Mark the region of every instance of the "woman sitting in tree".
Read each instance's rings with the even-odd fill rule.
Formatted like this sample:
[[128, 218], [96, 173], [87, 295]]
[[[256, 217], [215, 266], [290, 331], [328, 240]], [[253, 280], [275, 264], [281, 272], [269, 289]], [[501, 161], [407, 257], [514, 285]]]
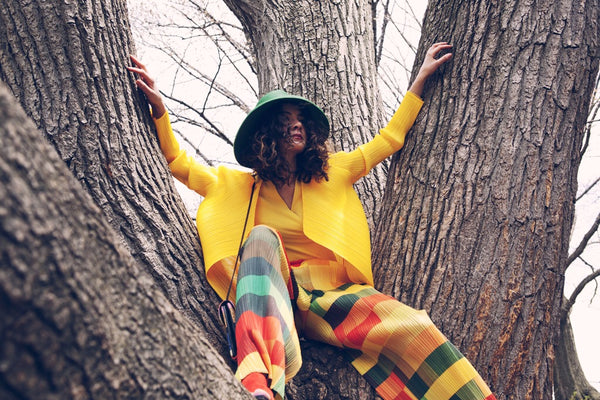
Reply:
[[[379, 163], [400, 149], [423, 104], [420, 95], [429, 76], [452, 57], [450, 53], [436, 59], [439, 52], [452, 47], [445, 42], [434, 44], [428, 51], [418, 74], [391, 121], [369, 142], [350, 152], [328, 153], [325, 143], [329, 135], [329, 122], [321, 109], [307, 99], [278, 90], [265, 94], [241, 124], [234, 142], [235, 157], [241, 165], [254, 170], [247, 172], [222, 166], [217, 168], [202, 165], [182, 151], [174, 136], [163, 101], [144, 65], [132, 57], [135, 66], [128, 69], [140, 76], [136, 84], [146, 95], [151, 106], [161, 148], [175, 177], [204, 197], [197, 214], [197, 226], [204, 254], [207, 280], [223, 300], [235, 293], [238, 379], [258, 399], [284, 399], [285, 383], [297, 373], [302, 364], [298, 335], [337, 346], [346, 352], [353, 365], [375, 388], [383, 399], [495, 399], [489, 388], [472, 366], [435, 326], [424, 311], [418, 311], [376, 290], [373, 285], [369, 231], [366, 218], [353, 184]], [[240, 234], [244, 240], [237, 270]]]

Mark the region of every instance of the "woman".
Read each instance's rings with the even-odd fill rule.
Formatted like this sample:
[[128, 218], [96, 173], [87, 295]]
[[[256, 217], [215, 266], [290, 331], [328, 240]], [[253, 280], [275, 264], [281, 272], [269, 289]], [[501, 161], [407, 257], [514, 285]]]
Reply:
[[[136, 82], [150, 102], [162, 150], [175, 177], [205, 197], [198, 210], [197, 225], [203, 248], [207, 280], [223, 299], [235, 293], [236, 306], [237, 376], [257, 399], [283, 399], [285, 383], [298, 372], [301, 362], [298, 334], [343, 348], [354, 366], [375, 388], [383, 399], [494, 399], [494, 395], [471, 365], [433, 324], [425, 312], [415, 310], [373, 288], [369, 232], [365, 214], [352, 185], [380, 162], [400, 149], [423, 103], [420, 97], [427, 78], [452, 57], [450, 53], [435, 59], [440, 52], [452, 48], [448, 43], [435, 43], [428, 51], [418, 74], [401, 104], [389, 123], [374, 139], [353, 151], [328, 154], [325, 145], [329, 132], [329, 123], [321, 109], [306, 99], [277, 90], [264, 95], [239, 128], [234, 144], [234, 153], [239, 163], [254, 170], [253, 174], [224, 167], [213, 168], [199, 164], [181, 150], [173, 134], [163, 102], [144, 66], [132, 56], [135, 66], [128, 69], [141, 77]], [[240, 236], [244, 239], [238, 271], [236, 265]]]

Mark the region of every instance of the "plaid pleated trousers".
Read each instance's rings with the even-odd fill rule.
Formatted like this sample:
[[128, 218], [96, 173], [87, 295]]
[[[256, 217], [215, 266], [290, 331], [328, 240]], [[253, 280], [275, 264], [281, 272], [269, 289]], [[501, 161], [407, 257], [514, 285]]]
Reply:
[[425, 312], [416, 310], [376, 290], [372, 286], [350, 282], [344, 270], [333, 260], [308, 260], [295, 267], [289, 266], [281, 240], [276, 232], [265, 226], [256, 226], [245, 241], [239, 269], [236, 292], [236, 337], [238, 349], [236, 376], [241, 379], [253, 372], [265, 373], [278, 399], [283, 399], [286, 384], [298, 371], [302, 364], [298, 335], [298, 331], [307, 338], [327, 343], [342, 349], [353, 365], [384, 399], [473, 400], [490, 400], [496, 398], [471, 364], [445, 337], [435, 326]]

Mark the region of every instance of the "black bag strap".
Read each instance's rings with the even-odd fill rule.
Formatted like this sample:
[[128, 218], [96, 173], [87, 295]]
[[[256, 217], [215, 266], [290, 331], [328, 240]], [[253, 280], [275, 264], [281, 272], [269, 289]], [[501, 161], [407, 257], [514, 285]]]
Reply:
[[235, 308], [233, 302], [229, 298], [233, 282], [241, 256], [243, 240], [245, 235], [250, 211], [256, 185], [256, 177], [254, 174], [254, 181], [251, 192], [250, 198], [240, 241], [232, 275], [225, 299], [220, 304], [218, 310], [219, 316], [225, 328], [230, 357], [235, 360], [237, 356], [237, 346], [235, 336], [235, 326], [236, 322], [234, 317], [235, 313]]
[[241, 257], [242, 250], [242, 246], [248, 221], [250, 211], [254, 193], [256, 185], [256, 178], [254, 175], [254, 181], [252, 187], [246, 215], [241, 237], [239, 245], [235, 263], [230, 282], [228, 287], [227, 294], [225, 298], [226, 301], [229, 300], [230, 293], [239, 262]]

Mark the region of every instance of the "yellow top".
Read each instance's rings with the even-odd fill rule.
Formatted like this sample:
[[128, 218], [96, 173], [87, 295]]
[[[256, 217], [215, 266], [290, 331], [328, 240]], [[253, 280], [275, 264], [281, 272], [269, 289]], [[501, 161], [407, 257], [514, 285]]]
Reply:
[[[302, 196], [302, 220], [305, 237], [330, 250], [342, 260], [350, 279], [354, 282], [373, 284], [371, 265], [370, 235], [366, 218], [362, 206], [353, 186], [356, 181], [367, 174], [374, 166], [402, 148], [406, 134], [413, 124], [424, 102], [416, 95], [408, 91], [400, 106], [388, 124], [369, 142], [350, 152], [340, 152], [330, 155], [328, 173], [329, 181], [300, 183]], [[222, 299], [226, 295], [238, 248], [254, 178], [250, 173], [221, 166], [211, 167], [200, 164], [180, 148], [173, 134], [167, 113], [155, 121], [161, 148], [175, 177], [205, 198], [198, 208], [196, 223], [203, 249], [207, 280]], [[256, 206], [259, 196], [255, 195], [251, 206], [246, 236], [256, 221]], [[256, 192], [260, 193], [263, 182], [257, 178]]]
[[276, 230], [280, 233], [288, 258], [290, 262], [311, 259], [336, 260], [334, 253], [330, 250], [309, 239], [303, 232], [303, 215], [302, 186], [297, 180], [295, 187], [291, 210], [284, 202], [273, 183], [267, 181], [262, 183], [256, 208], [255, 225], [266, 225]]

